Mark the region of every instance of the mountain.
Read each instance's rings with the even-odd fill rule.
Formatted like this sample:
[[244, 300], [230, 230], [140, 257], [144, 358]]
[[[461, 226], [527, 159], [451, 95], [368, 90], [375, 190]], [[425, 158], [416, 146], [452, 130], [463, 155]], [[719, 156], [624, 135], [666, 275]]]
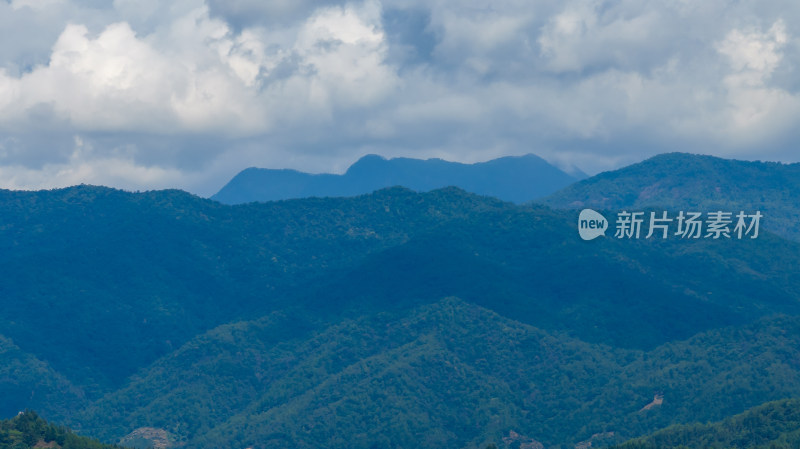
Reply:
[[712, 328], [747, 322], [769, 313], [797, 313], [800, 282], [794, 271], [800, 264], [799, 247], [771, 235], [730, 245], [712, 241], [599, 241], [590, 247], [576, 236], [573, 212], [557, 212], [543, 207], [519, 206], [449, 188], [419, 195], [406, 189], [390, 189], [355, 198], [300, 200], [230, 207], [175, 191], [134, 194], [104, 188], [80, 187], [44, 192], [0, 192], [4, 224], [0, 231], [0, 291], [5, 305], [0, 310], [0, 334], [82, 387], [90, 397], [120, 385], [128, 376], [174, 350], [194, 336], [230, 321], [260, 317], [284, 309], [297, 316], [297, 332], [347, 315], [409, 307], [454, 295], [540, 328], [570, 332], [587, 341], [646, 349]]
[[[800, 318], [775, 317], [743, 327], [711, 331], [648, 351], [624, 350], [582, 342], [562, 334], [548, 333], [451, 297], [401, 314], [378, 314], [345, 320], [304, 338], [279, 339], [285, 316], [275, 315], [254, 321], [224, 325], [197, 338], [136, 377], [125, 387], [94, 403], [79, 420], [94, 426], [81, 430], [114, 441], [137, 427], [159, 428], [177, 436], [185, 447], [309, 447], [349, 448], [425, 446], [482, 448], [513, 432], [540, 442], [548, 448], [568, 447], [613, 431], [613, 442], [672, 424], [720, 419], [771, 399], [800, 395], [800, 372], [795, 364], [800, 354]], [[655, 393], [663, 399], [659, 405], [650, 408]]]
[[89, 404], [81, 390], [70, 383], [66, 378], [55, 371], [46, 363], [29, 354], [25, 353], [10, 340], [0, 336], [0, 417], [13, 416], [19, 412], [32, 407], [40, 409], [47, 409], [51, 415], [63, 418], [69, 412]]
[[763, 227], [785, 237], [800, 241], [800, 200], [800, 163], [786, 164], [771, 162], [753, 162], [723, 159], [715, 157], [681, 153], [670, 153], [660, 155], [618, 170], [602, 173], [569, 186], [540, 201], [543, 204], [558, 208], [612, 210], [654, 208], [673, 211], [692, 210], [705, 212], [719, 210], [731, 212], [760, 210], [764, 216]]
[[800, 399], [787, 399], [767, 403], [716, 423], [704, 424], [699, 423], [673, 426], [648, 436], [637, 439], [615, 447], [614, 449], [707, 449], [723, 448], [730, 449], [791, 449], [800, 447]]
[[310, 446], [340, 447], [405, 446], [422, 437], [426, 447], [476, 447], [510, 438], [518, 443], [570, 447], [600, 433], [616, 443], [672, 424], [724, 418], [761, 402], [797, 395], [800, 298], [800, 245], [765, 231], [755, 240], [581, 240], [577, 234], [577, 211], [514, 204], [448, 187], [420, 194], [400, 187], [349, 198], [314, 198], [231, 206], [178, 191], [132, 193], [89, 185], [73, 188], [33, 192], [0, 191], [0, 329], [10, 366], [0, 388], [14, 403], [0, 403], [9, 415], [34, 404], [43, 415], [108, 442], [174, 441], [187, 447]]
[[135, 194], [104, 188], [81, 186], [62, 190], [33, 192], [0, 191], [0, 208], [4, 216], [0, 236], [0, 334], [12, 339], [19, 347], [96, 392], [118, 384], [135, 371], [176, 348], [195, 335], [236, 318], [256, 317], [297, 304], [298, 290], [314, 284], [313, 280], [359, 262], [368, 254], [400, 243], [415, 233], [451, 218], [486, 208], [506, 207], [502, 202], [472, 196], [434, 194], [423, 197], [399, 188], [360, 199], [318, 200], [231, 207], [176, 191]]
[[[581, 393], [601, 384], [619, 356], [611, 350], [599, 357], [586, 350], [592, 347], [568, 338], [558, 338], [452, 298], [399, 315], [379, 314], [340, 322], [309, 337], [274, 344], [275, 324], [281, 317], [223, 326], [191, 342], [132, 381], [129, 386], [99, 401], [84, 421], [98, 423], [107, 438], [114, 439], [136, 427], [151, 426], [184, 435], [186, 447], [319, 447], [341, 448], [422, 446], [429, 447], [471, 447], [504, 432], [509, 425], [515, 428], [535, 422], [534, 416], [526, 416], [534, 401], [534, 391], [519, 395], [519, 388], [544, 390], [568, 376], [585, 379], [587, 370], [604, 373], [578, 387]], [[195, 404], [188, 416], [183, 412], [185, 404]], [[179, 372], [194, 373], [181, 381]], [[580, 364], [568, 365], [570, 359], [581, 360]], [[548, 410], [542, 408], [536, 415], [543, 417]], [[116, 415], [112, 424], [106, 418]]]
[[51, 424], [38, 416], [35, 412], [25, 411], [10, 419], [0, 421], [0, 449], [31, 449], [35, 448], [72, 449], [113, 449], [119, 447], [104, 444], [88, 438], [79, 436], [65, 428]]
[[579, 179], [560, 170], [535, 155], [529, 154], [517, 157], [505, 157], [481, 163], [464, 164], [435, 159], [424, 160], [405, 158], [385, 159], [376, 155], [364, 156], [350, 167], [344, 175], [303, 173], [293, 170], [284, 170], [249, 168], [239, 173], [215, 195], [210, 198], [226, 204], [238, 204], [259, 201], [269, 201], [295, 198], [351, 196], [369, 193], [386, 187], [403, 186], [421, 192], [449, 186], [456, 186], [473, 193], [491, 196], [507, 201], [519, 203], [545, 196]]

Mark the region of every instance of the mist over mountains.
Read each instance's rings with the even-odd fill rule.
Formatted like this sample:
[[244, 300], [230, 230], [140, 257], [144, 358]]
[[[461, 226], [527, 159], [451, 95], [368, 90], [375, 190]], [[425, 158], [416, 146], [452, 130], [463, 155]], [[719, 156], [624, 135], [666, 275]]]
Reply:
[[472, 193], [494, 197], [507, 201], [519, 203], [542, 197], [562, 188], [586, 176], [580, 172], [570, 175], [532, 154], [523, 156], [505, 157], [475, 164], [464, 164], [435, 159], [424, 160], [405, 158], [386, 159], [377, 155], [364, 156], [351, 166], [343, 175], [302, 173], [294, 170], [284, 170], [249, 168], [238, 174], [216, 194], [211, 198], [226, 204], [238, 204], [256, 201], [267, 201], [297, 198], [354, 196], [393, 186], [401, 186], [420, 192], [451, 186], [455, 186]]
[[[453, 187], [419, 192], [399, 186], [360, 195], [227, 205], [178, 191], [131, 193], [92, 185], [37, 192], [0, 191], [0, 419], [29, 407], [84, 434], [115, 444], [138, 429], [155, 429], [175, 447], [281, 448], [466, 447], [541, 444], [547, 449], [620, 443], [672, 425], [722, 420], [768, 401], [800, 397], [800, 244], [792, 239], [791, 215], [797, 203], [795, 166], [720, 160], [673, 153], [578, 182], [538, 203], [515, 204]], [[577, 236], [577, 209], [583, 208], [760, 208], [771, 221], [754, 240], [600, 239], [586, 243]]]

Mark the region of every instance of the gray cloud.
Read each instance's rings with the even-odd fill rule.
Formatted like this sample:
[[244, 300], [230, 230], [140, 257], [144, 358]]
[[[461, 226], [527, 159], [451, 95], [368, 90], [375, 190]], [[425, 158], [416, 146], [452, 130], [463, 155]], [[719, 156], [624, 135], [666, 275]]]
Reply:
[[240, 169], [250, 166], [290, 167], [313, 171], [340, 171], [361, 155], [374, 151], [389, 156], [440, 157], [468, 162], [531, 151], [563, 166], [576, 166], [589, 172], [613, 168], [665, 151], [695, 151], [729, 157], [794, 161], [800, 159], [794, 147], [800, 110], [797, 69], [800, 58], [800, 8], [794, 2], [713, 0], [708, 2], [601, 0], [491, 2], [472, 0], [322, 2], [181, 0], [170, 2], [122, 0], [107, 2], [54, 0], [0, 2], [0, 187], [35, 188], [86, 182], [136, 189], [178, 187], [209, 195]]
[[235, 29], [239, 30], [249, 27], [284, 27], [288, 24], [296, 23], [307, 19], [317, 8], [344, 4], [345, 2], [337, 0], [271, 0], [267, 1], [253, 0], [210, 0], [207, 2], [211, 16], [222, 18]]

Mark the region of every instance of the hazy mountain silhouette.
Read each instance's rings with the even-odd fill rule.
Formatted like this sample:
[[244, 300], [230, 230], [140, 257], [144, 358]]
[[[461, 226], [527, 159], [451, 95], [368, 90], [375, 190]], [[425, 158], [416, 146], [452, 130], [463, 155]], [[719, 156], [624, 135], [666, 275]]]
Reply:
[[435, 159], [426, 160], [405, 158], [386, 159], [376, 155], [364, 156], [350, 167], [344, 175], [326, 174], [310, 174], [288, 169], [271, 169], [249, 168], [239, 173], [211, 199], [229, 204], [311, 197], [328, 197], [351, 196], [369, 193], [379, 189], [398, 185], [422, 192], [449, 186], [455, 186], [472, 193], [491, 196], [504, 200], [518, 203], [542, 197], [568, 185], [583, 177], [582, 173], [570, 175], [532, 154], [523, 156], [498, 158], [487, 162], [471, 164], [464, 164]]

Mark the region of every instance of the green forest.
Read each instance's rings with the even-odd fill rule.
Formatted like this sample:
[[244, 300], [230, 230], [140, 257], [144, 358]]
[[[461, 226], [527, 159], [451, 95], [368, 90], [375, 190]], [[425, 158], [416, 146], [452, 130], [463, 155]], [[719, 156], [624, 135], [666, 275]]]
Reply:
[[793, 399], [772, 402], [765, 404], [719, 422], [703, 424], [676, 425], [612, 448], [615, 449], [790, 449], [800, 447], [800, 400]]
[[49, 423], [30, 410], [21, 412], [13, 418], [0, 421], [0, 449], [27, 449], [40, 448], [69, 449], [114, 449], [119, 447], [100, 443], [96, 440], [79, 436], [64, 427]]
[[[800, 398], [800, 245], [779, 227], [765, 227], [757, 240], [581, 240], [576, 233], [577, 211], [534, 204], [515, 205], [450, 187], [420, 194], [399, 186], [352, 198], [315, 198], [228, 206], [179, 191], [127, 192], [102, 187], [78, 186], [46, 191], [0, 191], [0, 298], [0, 418], [14, 419], [20, 410], [35, 410], [47, 419], [109, 444], [157, 438], [180, 448], [451, 448], [515, 447], [565, 449], [627, 445], [736, 445], [743, 441], [728, 438], [739, 421], [754, 429], [760, 418], [726, 421], [766, 402]], [[764, 440], [752, 439], [755, 445], [791, 445], [790, 412], [757, 413], [748, 416], [764, 416]]]
[[661, 210], [740, 211], [761, 211], [765, 216], [764, 227], [782, 236], [796, 241], [800, 240], [800, 227], [796, 226], [800, 218], [800, 164], [785, 164], [774, 162], [758, 162], [724, 159], [716, 157], [683, 153], [666, 153], [614, 171], [605, 172], [573, 184], [539, 201], [556, 208], [579, 208], [588, 207], [609, 210], [620, 210], [628, 208], [657, 208]]

